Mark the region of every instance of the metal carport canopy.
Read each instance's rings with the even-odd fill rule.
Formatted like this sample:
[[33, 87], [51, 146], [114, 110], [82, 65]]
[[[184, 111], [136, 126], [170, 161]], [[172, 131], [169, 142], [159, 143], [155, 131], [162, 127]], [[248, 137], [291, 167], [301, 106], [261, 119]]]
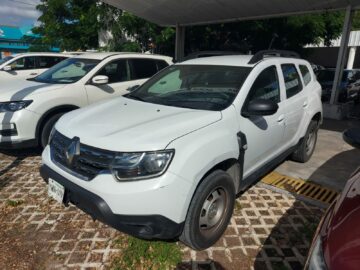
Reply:
[[102, 0], [109, 4], [132, 13], [147, 20], [163, 26], [174, 26], [178, 25], [183, 26], [201, 24], [205, 24], [264, 18], [277, 17], [298, 14], [317, 12], [328, 10], [332, 10], [345, 9], [348, 5], [355, 9], [360, 8], [360, 0]]

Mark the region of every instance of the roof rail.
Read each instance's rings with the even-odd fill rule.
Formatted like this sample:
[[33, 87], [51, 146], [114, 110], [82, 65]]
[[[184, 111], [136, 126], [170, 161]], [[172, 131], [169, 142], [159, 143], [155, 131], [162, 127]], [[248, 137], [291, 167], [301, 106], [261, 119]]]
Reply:
[[251, 58], [251, 60], [247, 63], [250, 64], [254, 64], [262, 60], [266, 57], [285, 57], [296, 58], [300, 58], [300, 55], [297, 53], [292, 51], [282, 50], [263, 50], [258, 52]]
[[191, 53], [183, 58], [181, 62], [194, 59], [206, 57], [220, 56], [233, 55], [237, 55], [242, 54], [244, 53], [233, 51], [212, 51], [208, 50], [210, 51], [200, 51], [192, 53]]

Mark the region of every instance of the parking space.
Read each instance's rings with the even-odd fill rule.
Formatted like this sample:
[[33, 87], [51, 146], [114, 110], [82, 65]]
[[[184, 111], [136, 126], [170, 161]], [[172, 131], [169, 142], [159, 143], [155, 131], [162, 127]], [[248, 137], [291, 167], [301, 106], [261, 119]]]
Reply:
[[275, 170], [278, 172], [293, 177], [311, 181], [338, 191], [342, 190], [347, 180], [356, 169], [356, 168], [360, 167], [360, 150], [355, 149], [347, 144], [342, 137], [342, 132], [348, 128], [360, 126], [360, 121], [355, 119], [346, 121], [326, 120], [326, 118], [319, 132], [319, 137], [315, 152], [309, 162], [303, 164], [290, 161], [286, 161]]
[[[0, 251], [0, 269], [48, 269], [58, 268], [81, 269], [112, 269], [113, 260], [123, 252], [118, 240], [128, 237], [91, 218], [73, 206], [66, 208], [48, 199], [46, 186], [38, 172], [41, 161], [39, 150], [10, 151], [0, 154]], [[286, 193], [278, 193], [262, 184], [257, 184], [237, 199], [233, 217], [225, 234], [215, 245], [207, 250], [198, 252], [178, 243], [181, 250], [183, 263], [178, 265], [178, 269], [192, 269], [191, 264], [198, 262], [212, 262], [220, 269], [302, 269], [315, 230], [324, 210]], [[326, 121], [319, 133], [318, 145], [313, 157], [308, 163], [302, 164], [286, 161], [275, 170], [289, 176], [305, 179], [340, 191], [354, 167], [360, 166], [358, 157], [359, 152], [342, 142], [341, 133], [346, 127], [359, 124], [355, 121], [341, 124]]]
[[[73, 207], [66, 208], [48, 199], [46, 186], [38, 172], [41, 159], [37, 151], [23, 153], [11, 152], [0, 155], [0, 251], [2, 255], [0, 259], [0, 269], [48, 269], [59, 268], [82, 269], [110, 269], [114, 258], [122, 252], [117, 243], [122, 234], [98, 222], [94, 222], [90, 217]], [[216, 245], [205, 251], [196, 252], [180, 244], [184, 263], [178, 267], [187, 269], [189, 261], [204, 261], [211, 260], [215, 261], [219, 269], [280, 269], [284, 267], [295, 269], [301, 269], [307, 254], [312, 235], [322, 214], [323, 210], [286, 195], [277, 193], [259, 186], [255, 186], [238, 198], [231, 223], [223, 237], [218, 241]]]

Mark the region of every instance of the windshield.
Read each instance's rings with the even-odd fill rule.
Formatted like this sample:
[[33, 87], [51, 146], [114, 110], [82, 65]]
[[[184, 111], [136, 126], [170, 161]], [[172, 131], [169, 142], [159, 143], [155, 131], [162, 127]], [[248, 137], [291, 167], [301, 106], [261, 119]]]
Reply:
[[76, 82], [82, 78], [94, 68], [101, 60], [88, 59], [74, 58], [69, 58], [59, 63], [33, 79], [38, 82], [58, 84], [70, 84]]
[[0, 65], [5, 63], [10, 60], [14, 58], [11, 56], [7, 56], [9, 57], [5, 57], [1, 59], [0, 60]]
[[152, 78], [139, 88], [126, 96], [126, 97], [157, 104], [195, 109], [204, 110], [211, 110], [216, 111], [225, 109], [231, 104], [237, 95], [241, 87], [251, 70], [251, 68], [245, 67], [222, 66], [208, 65], [174, 65], [162, 71]]

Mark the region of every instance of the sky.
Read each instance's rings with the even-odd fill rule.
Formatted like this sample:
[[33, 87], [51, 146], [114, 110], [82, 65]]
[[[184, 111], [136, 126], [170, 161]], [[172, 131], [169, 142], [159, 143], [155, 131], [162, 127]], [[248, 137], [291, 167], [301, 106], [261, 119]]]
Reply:
[[0, 25], [20, 26], [24, 26], [33, 25], [37, 22], [37, 19], [40, 15], [36, 9], [36, 5], [40, 3], [40, 0], [0, 0]]

